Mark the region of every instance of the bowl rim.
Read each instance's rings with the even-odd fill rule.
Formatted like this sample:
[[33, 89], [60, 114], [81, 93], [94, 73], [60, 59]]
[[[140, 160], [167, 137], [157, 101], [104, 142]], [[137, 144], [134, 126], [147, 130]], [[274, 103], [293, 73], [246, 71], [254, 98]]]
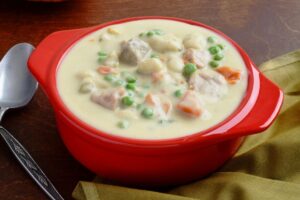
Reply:
[[[220, 31], [205, 24], [192, 20], [173, 17], [157, 16], [142, 16], [138, 17], [134, 17], [111, 21], [92, 27], [80, 29], [76, 29], [79, 31], [82, 30], [82, 33], [75, 37], [69, 39], [70, 41], [62, 47], [60, 51], [55, 54], [55, 58], [51, 64], [50, 71], [49, 81], [47, 84], [52, 83], [56, 84], [50, 84], [49, 88], [51, 91], [50, 101], [54, 103], [54, 108], [66, 118], [75, 126], [81, 130], [81, 132], [93, 138], [112, 142], [118, 144], [123, 144], [127, 146], [155, 147], [160, 146], [173, 146], [184, 145], [193, 142], [199, 143], [209, 141], [218, 141], [223, 139], [230, 130], [232, 128], [242, 121], [249, 113], [255, 104], [259, 91], [259, 80], [257, 70], [247, 54], [237, 43]], [[220, 122], [205, 130], [184, 136], [174, 138], [158, 139], [138, 139], [111, 134], [101, 130], [97, 129], [91, 125], [77, 117], [65, 104], [58, 93], [56, 74], [63, 59], [77, 42], [86, 36], [96, 31], [111, 25], [119, 24], [139, 20], [151, 20], [151, 19], [176, 21], [202, 27], [211, 31], [228, 41], [239, 53], [243, 60], [247, 70], [248, 80], [246, 93], [239, 105], [229, 116]]]

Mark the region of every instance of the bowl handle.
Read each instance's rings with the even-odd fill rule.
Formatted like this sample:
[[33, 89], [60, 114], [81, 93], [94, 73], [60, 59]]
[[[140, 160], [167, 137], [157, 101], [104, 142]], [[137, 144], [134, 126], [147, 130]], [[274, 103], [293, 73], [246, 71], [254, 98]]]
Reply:
[[283, 100], [283, 92], [273, 83], [268, 79], [261, 73], [259, 71], [260, 86], [259, 93], [255, 104], [251, 110], [245, 118], [235, 126], [228, 131], [228, 136], [232, 137], [233, 136], [243, 136], [263, 131], [269, 127], [272, 123], [278, 114], [282, 104]]
[[29, 69], [38, 81], [44, 88], [47, 87], [47, 82], [52, 66], [53, 62], [55, 62], [57, 58], [56, 56], [61, 55], [66, 50], [65, 48], [69, 46], [73, 42], [94, 27], [88, 27], [90, 28], [77, 29], [62, 31], [55, 32], [49, 35], [38, 44], [37, 48], [33, 52], [30, 57], [28, 61], [28, 65]]

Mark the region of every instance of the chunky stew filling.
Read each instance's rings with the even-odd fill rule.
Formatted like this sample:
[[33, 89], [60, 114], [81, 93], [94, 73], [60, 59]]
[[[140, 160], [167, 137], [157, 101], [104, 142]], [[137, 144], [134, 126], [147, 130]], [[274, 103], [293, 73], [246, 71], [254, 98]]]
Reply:
[[[93, 108], [103, 108], [93, 112], [101, 112], [104, 119], [106, 113], [112, 113], [106, 116], [114, 116], [108, 121], [121, 131], [132, 128], [131, 131], [143, 131], [137, 124], [144, 123], [143, 127], [150, 130], [143, 138], [165, 138], [158, 136], [151, 137], [151, 134], [161, 134], [154, 131], [160, 127], [164, 127], [165, 131], [174, 124], [180, 124], [180, 126], [189, 126], [188, 121], [194, 121], [199, 122], [199, 126], [207, 121], [213, 125], [229, 115], [228, 110], [220, 110], [221, 106], [226, 107], [231, 97], [236, 96], [235, 103], [230, 110], [231, 112], [237, 107], [243, 96], [246, 88], [247, 74], [241, 58], [235, 62], [229, 62], [232, 56], [239, 56], [235, 49], [223, 39], [210, 31], [206, 30], [205, 34], [188, 30], [184, 33], [178, 34], [157, 23], [157, 27], [141, 26], [141, 30], [128, 33], [126, 23], [122, 25], [112, 26], [102, 30], [100, 35], [92, 37], [85, 42], [87, 53], [89, 49], [88, 45], [97, 45], [96, 52], [91, 51], [82, 63], [93, 63], [93, 67], [85, 67], [81, 64], [80, 70], [73, 74], [73, 81], [77, 83], [77, 96], [85, 96], [85, 100], [77, 103], [79, 107], [83, 104], [94, 104]], [[215, 123], [211, 122], [215, 115], [221, 115], [217, 112], [224, 112], [224, 116], [219, 118]], [[177, 131], [175, 127], [169, 131]], [[106, 48], [111, 43], [113, 47]], [[103, 119], [98, 119], [101, 125]], [[75, 60], [74, 65], [78, 64]]]

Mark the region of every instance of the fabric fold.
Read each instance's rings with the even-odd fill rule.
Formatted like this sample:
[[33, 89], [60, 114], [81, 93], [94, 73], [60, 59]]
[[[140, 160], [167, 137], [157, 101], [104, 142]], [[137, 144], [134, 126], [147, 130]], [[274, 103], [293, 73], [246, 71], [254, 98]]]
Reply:
[[300, 96], [300, 50], [298, 50], [273, 59], [264, 63], [260, 67], [261, 71], [284, 91], [285, 99], [280, 114], [270, 128], [261, 133], [253, 135], [247, 137], [235, 156], [220, 169], [216, 172], [205, 178], [192, 183], [180, 186], [164, 192], [159, 192], [128, 188], [93, 182], [79, 182], [73, 193], [74, 198], [80, 200], [136, 200], [140, 199], [147, 200], [165, 199], [172, 200], [258, 200], [296, 200], [300, 199]]

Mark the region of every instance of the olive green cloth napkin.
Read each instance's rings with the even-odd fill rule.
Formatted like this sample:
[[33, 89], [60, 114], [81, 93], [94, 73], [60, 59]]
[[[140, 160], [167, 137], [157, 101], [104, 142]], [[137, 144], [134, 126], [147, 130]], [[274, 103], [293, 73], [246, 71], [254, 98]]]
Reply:
[[282, 108], [280, 114], [272, 126], [263, 133], [258, 134], [247, 137], [245, 141], [235, 156], [224, 166], [218, 171], [208, 177], [192, 183], [174, 188], [164, 193], [116, 186], [105, 184], [89, 182], [79, 182], [73, 193], [74, 198], [80, 200], [167, 200], [277, 200], [300, 200], [300, 50], [276, 58], [264, 63], [260, 67], [261, 71], [269, 78], [279, 85], [284, 90], [285, 96], [284, 103]]

